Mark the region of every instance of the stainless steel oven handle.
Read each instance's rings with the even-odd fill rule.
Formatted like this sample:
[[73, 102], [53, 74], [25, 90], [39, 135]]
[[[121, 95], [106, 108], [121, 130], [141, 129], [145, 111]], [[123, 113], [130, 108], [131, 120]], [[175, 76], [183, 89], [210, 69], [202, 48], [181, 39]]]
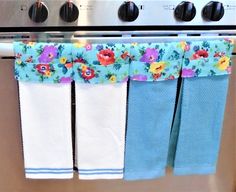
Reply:
[[71, 38], [90, 37], [120, 37], [124, 36], [139, 37], [148, 37], [152, 36], [159, 37], [157, 36], [163, 37], [183, 35], [192, 36], [198, 36], [202, 35], [207, 36], [223, 36], [221, 35], [228, 36], [236, 36], [236, 30], [207, 30], [203, 31], [199, 30], [168, 31], [155, 31], [149, 30], [147, 31], [67, 31], [69, 32], [63, 31], [57, 31], [35, 32], [0, 32], [0, 40], [3, 39], [15, 39], [19, 38], [42, 39], [59, 38], [63, 38], [66, 40], [70, 40]]
[[134, 43], [132, 42], [139, 43], [151, 43], [166, 42], [185, 41], [192, 41], [203, 40], [201, 41], [207, 40], [226, 39], [232, 39], [236, 40], [236, 36], [168, 36], [170, 37], [162, 36], [157, 37], [155, 36], [149, 36], [145, 37], [88, 37], [90, 38], [83, 37], [75, 38], [71, 38], [71, 42], [77, 42], [96, 43]]
[[111, 36], [107, 37], [83, 37], [85, 36], [77, 37], [73, 37], [67, 38], [63, 36], [47, 37], [42, 38], [38, 37], [25, 36], [13, 38], [7, 38], [7, 37], [0, 39], [0, 43], [11, 43], [15, 41], [25, 41], [23, 40], [32, 41], [39, 41], [46, 42], [50, 41], [61, 42], [79, 42], [77, 41], [95, 43], [97, 42], [102, 43], [110, 42], [117, 43], [123, 43], [138, 42], [136, 43], [142, 42], [146, 43], [153, 42], [162, 42], [179, 41], [204, 40], [223, 39], [227, 38], [236, 40], [236, 34], [234, 35], [221, 35], [223, 36], [215, 35], [211, 35], [191, 36], [187, 35], [171, 36], [128, 36], [128, 35], [116, 37]]
[[13, 45], [12, 43], [0, 43], [0, 57], [10, 57], [14, 56], [14, 52]]
[[[176, 31], [170, 30], [157, 30], [159, 31], [153, 30], [149, 30], [143, 31], [138, 30], [136, 31], [67, 31], [69, 32], [61, 31], [53, 31], [43, 32], [43, 33], [51, 35], [58, 35], [62, 34], [67, 35], [69, 34], [75, 36], [82, 36], [91, 35], [95, 36], [108, 35], [138, 35], [142, 36], [151, 35], [170, 35], [177, 34], [175, 35], [182, 34], [207, 34], [205, 35], [210, 34], [236, 34], [236, 30], [180, 30]], [[42, 32], [37, 32], [33, 33], [31, 32], [27, 32], [25, 33], [32, 34], [42, 34]], [[19, 31], [18, 35], [20, 33]]]
[[[75, 42], [86, 43], [151, 43], [166, 42], [185, 41], [189, 41], [206, 40], [227, 39], [232, 39], [236, 40], [236, 36], [178, 36], [168, 37], [164, 36], [154, 37], [129, 37], [125, 36], [123, 37], [91, 37], [87, 38], [83, 37], [74, 37], [70, 39], [66, 42], [70, 42], [75, 43]], [[18, 38], [20, 39], [4, 39], [0, 40], [0, 56], [14, 56], [13, 43], [13, 42], [18, 40], [22, 41], [23, 39]], [[65, 38], [54, 38], [52, 39], [47, 39], [47, 41], [53, 40], [51, 41], [55, 42], [65, 42]], [[24, 39], [27, 40], [32, 40], [30, 39]]]

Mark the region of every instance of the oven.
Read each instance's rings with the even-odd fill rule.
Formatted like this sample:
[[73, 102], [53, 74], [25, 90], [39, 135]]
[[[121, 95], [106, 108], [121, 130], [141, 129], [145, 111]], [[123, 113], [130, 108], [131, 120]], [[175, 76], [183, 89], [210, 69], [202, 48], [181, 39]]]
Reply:
[[[174, 177], [169, 169], [167, 176], [160, 180], [128, 183], [121, 181], [106, 181], [84, 182], [75, 180], [67, 181], [44, 181], [30, 182], [23, 179], [23, 161], [22, 154], [19, 110], [18, 91], [17, 84], [14, 78], [13, 62], [14, 58], [13, 41], [33, 41], [48, 42], [73, 43], [77, 42], [94, 43], [139, 43], [208, 40], [223, 39], [236, 39], [236, 0], [206, 1], [155, 0], [135, 0], [131, 1], [117, 0], [0, 0], [0, 107], [0, 135], [1, 139], [0, 151], [1, 155], [0, 166], [1, 171], [0, 178], [0, 190], [5, 191], [36, 191], [40, 189], [45, 192], [54, 191], [92, 191], [97, 192], [106, 191], [108, 185], [110, 191], [125, 191], [129, 190], [144, 191], [179, 191], [183, 192], [192, 191], [221, 192], [225, 191], [229, 192], [235, 189], [235, 148], [235, 125], [236, 105], [235, 82], [236, 74], [234, 69], [231, 79], [227, 105], [219, 164], [219, 170], [216, 175], [204, 176], [196, 176]], [[76, 104], [72, 100], [73, 115]], [[233, 55], [233, 62], [236, 62]]]

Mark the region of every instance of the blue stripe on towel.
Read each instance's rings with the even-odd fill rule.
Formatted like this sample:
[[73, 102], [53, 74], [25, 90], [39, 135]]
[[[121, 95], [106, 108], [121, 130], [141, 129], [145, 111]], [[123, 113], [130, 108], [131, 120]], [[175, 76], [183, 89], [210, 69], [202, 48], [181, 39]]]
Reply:
[[103, 175], [108, 174], [118, 174], [116, 175], [121, 174], [123, 174], [123, 170], [122, 172], [94, 172], [88, 173], [82, 172], [84, 173], [79, 173], [79, 175], [100, 175], [105, 174]]
[[49, 170], [58, 171], [71, 170], [72, 172], [73, 168], [25, 168], [26, 172], [28, 169], [29, 171], [38, 170], [45, 170], [45, 171]]
[[101, 171], [123, 171], [123, 169], [79, 169], [79, 171], [82, 171], [85, 172], [83, 171], [88, 172]]
[[29, 172], [31, 171], [27, 172], [26, 170], [26, 174], [71, 174], [74, 172], [72, 171], [58, 172], [49, 172], [51, 171], [45, 172]]

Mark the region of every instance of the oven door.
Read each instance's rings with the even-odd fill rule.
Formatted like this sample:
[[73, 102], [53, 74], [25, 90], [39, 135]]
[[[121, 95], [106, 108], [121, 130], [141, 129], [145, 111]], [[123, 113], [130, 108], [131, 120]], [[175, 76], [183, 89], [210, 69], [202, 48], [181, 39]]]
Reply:
[[[236, 113], [236, 70], [233, 70], [228, 97], [228, 102], [225, 114], [225, 120], [223, 132], [222, 142], [217, 174], [209, 176], [173, 176], [169, 169], [167, 176], [161, 179], [151, 181], [133, 182], [127, 182], [119, 180], [115, 181], [79, 181], [78, 179], [57, 181], [49, 180], [35, 180], [33, 181], [24, 179], [24, 175], [21, 132], [20, 125], [19, 107], [17, 81], [14, 79], [13, 58], [6, 54], [0, 60], [0, 150], [0, 168], [1, 172], [0, 177], [0, 191], [9, 192], [17, 191], [18, 192], [30, 192], [34, 191], [53, 192], [57, 191], [70, 192], [102, 192], [106, 191], [115, 192], [125, 192], [131, 191], [142, 192], [146, 191], [151, 192], [165, 192], [169, 191], [176, 192], [233, 192], [235, 188], [236, 174], [235, 153], [236, 149], [235, 142], [236, 137], [235, 132], [236, 125], [235, 121]], [[80, 40], [94, 42], [114, 41], [125, 42], [130, 41], [132, 35], [132, 40], [143, 42], [149, 41], [172, 41], [180, 38], [184, 39], [203, 38], [219, 38], [219, 36], [210, 35], [202, 37], [185, 33], [181, 36], [178, 34], [171, 33], [163, 35], [159, 33], [153, 34], [150, 38], [150, 34], [140, 33], [130, 35], [129, 33], [118, 34], [118, 36], [101, 33], [84, 33], [80, 32], [71, 37], [71, 34], [66, 34], [66, 37], [60, 33], [50, 34], [50, 40], [56, 40], [61, 41], [66, 39], [74, 41]], [[47, 34], [30, 36], [26, 34], [20, 34], [23, 38], [36, 40], [40, 37], [42, 39], [49, 38]], [[10, 43], [13, 39], [9, 37], [2, 38], [1, 42]], [[20, 39], [18, 34], [15, 39]], [[233, 60], [236, 65], [236, 57]], [[53, 34], [55, 39], [52, 38]]]

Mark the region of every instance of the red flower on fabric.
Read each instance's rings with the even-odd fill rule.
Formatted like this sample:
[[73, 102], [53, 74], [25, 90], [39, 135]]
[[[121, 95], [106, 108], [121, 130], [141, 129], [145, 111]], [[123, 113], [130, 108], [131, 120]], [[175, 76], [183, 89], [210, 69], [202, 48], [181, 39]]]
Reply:
[[95, 71], [92, 69], [88, 67], [84, 70], [83, 69], [81, 74], [84, 79], [87, 80], [93, 79], [95, 76]]
[[157, 73], [159, 74], [154, 74], [152, 75], [154, 80], [156, 80], [160, 78], [161, 76], [161, 74]]
[[40, 74], [44, 75], [48, 72], [50, 72], [50, 65], [48, 64], [38, 64], [37, 66], [36, 64], [36, 69]]
[[122, 54], [121, 57], [122, 59], [126, 60], [127, 58], [128, 56], [129, 58], [129, 54], [130, 53], [126, 52]]
[[84, 59], [82, 58], [78, 58], [74, 60], [74, 63], [86, 63]]
[[115, 61], [115, 55], [113, 51], [109, 49], [105, 49], [107, 50], [101, 50], [97, 55], [98, 60], [100, 63], [100, 64], [105, 66], [113, 64]]
[[197, 52], [193, 55], [193, 59], [196, 60], [200, 58], [207, 58], [209, 55], [207, 51], [205, 50], [200, 50], [196, 51]]
[[171, 75], [167, 78], [165, 79], [168, 80], [174, 80], [175, 78], [175, 76]]
[[22, 54], [18, 53], [16, 54], [16, 58], [19, 58], [17, 59], [21, 58]]
[[31, 63], [33, 62], [33, 57], [31, 55], [27, 60], [26, 58], [26, 62]]
[[221, 57], [225, 56], [225, 53], [223, 52], [218, 52], [214, 54], [214, 57]]
[[73, 63], [67, 63], [66, 62], [65, 67], [68, 69], [73, 67]]

